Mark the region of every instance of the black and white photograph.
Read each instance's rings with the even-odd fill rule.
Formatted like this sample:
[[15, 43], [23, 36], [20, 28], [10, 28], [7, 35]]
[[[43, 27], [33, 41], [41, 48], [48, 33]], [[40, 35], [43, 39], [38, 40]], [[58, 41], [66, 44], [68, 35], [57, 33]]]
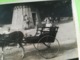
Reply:
[[0, 60], [78, 60], [78, 55], [77, 40], [75, 26], [73, 14], [72, 5], [72, 1], [70, 0], [55, 0], [51, 1], [43, 1], [27, 2], [23, 2], [17, 3], [1, 4], [0, 7]]

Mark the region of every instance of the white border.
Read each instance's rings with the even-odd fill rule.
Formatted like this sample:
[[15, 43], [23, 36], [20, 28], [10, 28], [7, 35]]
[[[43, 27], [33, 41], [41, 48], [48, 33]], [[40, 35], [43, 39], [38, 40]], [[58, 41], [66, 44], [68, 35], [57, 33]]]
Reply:
[[78, 52], [79, 58], [80, 56], [80, 50], [79, 52], [80, 48], [80, 39], [79, 41], [80, 37], [79, 27], [78, 20], [78, 16], [75, 3], [75, 0], [72, 0], [72, 6], [73, 18], [75, 22], [76, 36], [77, 34], [76, 38], [77, 36], [77, 40]]
[[34, 2], [43, 1], [56, 1], [54, 0], [15, 0], [17, 1], [13, 0], [13, 2], [6, 2], [0, 3], [0, 5], [5, 4], [7, 4], [18, 3], [30, 2]]

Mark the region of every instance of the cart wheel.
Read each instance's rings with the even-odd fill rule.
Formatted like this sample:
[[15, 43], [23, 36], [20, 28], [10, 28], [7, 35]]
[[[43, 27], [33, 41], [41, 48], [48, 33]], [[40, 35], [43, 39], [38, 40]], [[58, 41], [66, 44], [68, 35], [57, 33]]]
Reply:
[[44, 58], [49, 59], [54, 57], [58, 55], [60, 49], [60, 45], [58, 40], [57, 39], [53, 40], [54, 41], [52, 42], [50, 42], [50, 39], [52, 41], [52, 39], [54, 39], [54, 37], [49, 35], [45, 35], [47, 36], [43, 36], [43, 37], [39, 39], [38, 43], [34, 45], [35, 47], [38, 51], [40, 56], [42, 56]]

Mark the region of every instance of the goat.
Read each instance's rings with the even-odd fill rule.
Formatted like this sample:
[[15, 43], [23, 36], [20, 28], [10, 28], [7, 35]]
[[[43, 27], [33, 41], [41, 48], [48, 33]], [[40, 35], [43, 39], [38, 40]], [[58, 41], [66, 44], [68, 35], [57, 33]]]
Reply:
[[22, 49], [22, 57], [24, 57], [24, 52], [25, 52], [24, 48], [22, 44], [24, 36], [22, 32], [20, 31], [15, 31], [13, 32], [12, 32], [8, 34], [0, 34], [0, 46], [2, 49], [2, 55], [1, 59], [3, 60], [4, 56], [4, 48], [9, 45], [11, 44], [9, 43], [14, 43], [19, 44], [19, 45]]

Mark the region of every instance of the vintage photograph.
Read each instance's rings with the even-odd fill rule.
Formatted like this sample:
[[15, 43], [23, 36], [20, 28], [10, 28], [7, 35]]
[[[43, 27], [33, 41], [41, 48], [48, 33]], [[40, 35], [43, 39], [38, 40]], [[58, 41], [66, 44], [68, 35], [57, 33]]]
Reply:
[[71, 60], [75, 59], [78, 60], [78, 53], [77, 42], [75, 26], [72, 9], [72, 4], [71, 0], [59, 0], [55, 1], [57, 0], [53, 1], [44, 1], [28, 2], [5, 4], [0, 5], [0, 60]]

